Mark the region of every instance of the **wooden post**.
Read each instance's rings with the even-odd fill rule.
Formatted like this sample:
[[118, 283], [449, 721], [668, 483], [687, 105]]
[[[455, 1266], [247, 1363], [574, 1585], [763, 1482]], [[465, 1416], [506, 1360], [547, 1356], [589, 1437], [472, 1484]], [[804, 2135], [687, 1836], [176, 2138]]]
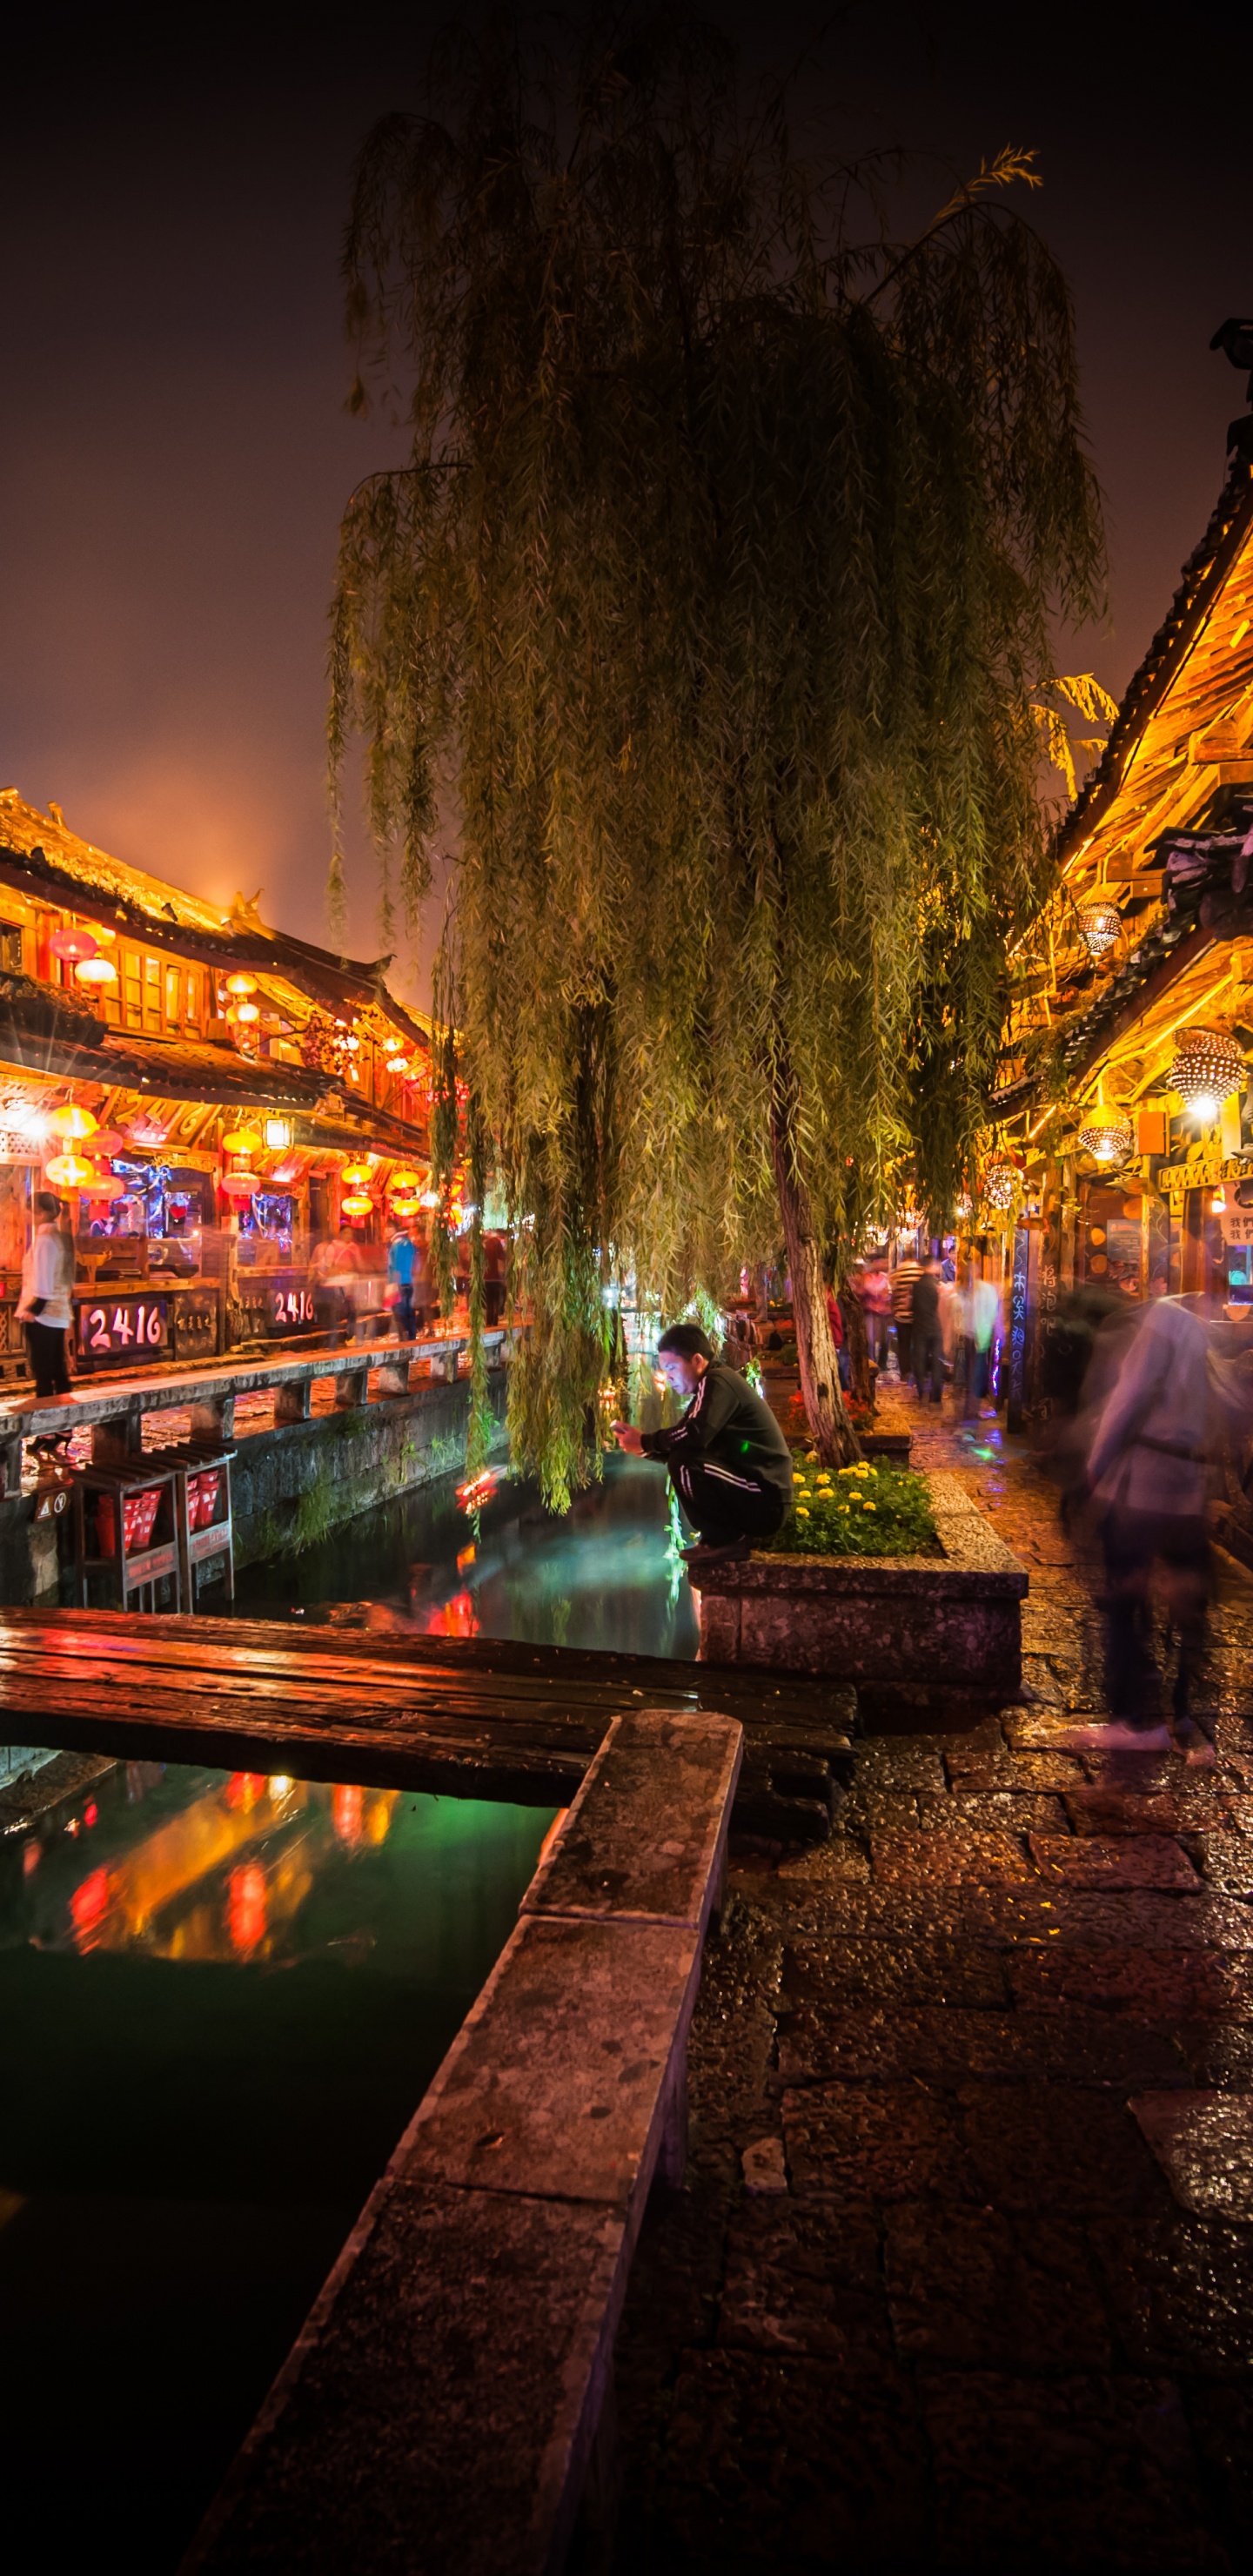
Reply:
[[191, 1425], [194, 1436], [227, 1444], [234, 1440], [235, 1397], [233, 1392], [191, 1405]]
[[132, 1405], [92, 1425], [92, 1464], [129, 1468], [142, 1453], [142, 1413], [139, 1405]]

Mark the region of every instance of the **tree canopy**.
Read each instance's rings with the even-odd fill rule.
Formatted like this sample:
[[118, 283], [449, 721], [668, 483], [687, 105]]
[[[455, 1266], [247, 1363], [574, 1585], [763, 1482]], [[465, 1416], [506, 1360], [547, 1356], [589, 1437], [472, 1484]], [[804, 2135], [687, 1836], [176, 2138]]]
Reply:
[[411, 463], [363, 483], [345, 511], [334, 611], [330, 755], [337, 776], [350, 733], [365, 731], [370, 812], [381, 853], [395, 853], [411, 918], [426, 899], [441, 832], [456, 838], [441, 971], [468, 1081], [515, 1209], [535, 1327], [511, 1394], [515, 1446], [559, 1501], [593, 1463], [590, 1404], [606, 1362], [605, 1284], [624, 1271], [669, 1311], [787, 1239], [809, 1416], [827, 1455], [848, 1453], [820, 1284], [821, 1252], [900, 1203], [905, 1175], [938, 1213], [964, 1180], [996, 1051], [1006, 949], [1043, 900], [1050, 863], [1032, 693], [1050, 666], [1050, 618], [1089, 615], [1103, 576], [1098, 496], [1080, 430], [1071, 299], [1057, 262], [1005, 191], [1034, 177], [1030, 155], [1004, 153], [913, 239], [894, 239], [865, 165], [803, 157], [792, 136], [786, 88], [747, 89], [730, 46], [700, 17], [670, 9], [555, 46], [510, 16], [439, 48], [423, 110], [386, 117], [366, 139], [356, 170], [344, 265], [362, 408], [391, 390], [412, 422]]

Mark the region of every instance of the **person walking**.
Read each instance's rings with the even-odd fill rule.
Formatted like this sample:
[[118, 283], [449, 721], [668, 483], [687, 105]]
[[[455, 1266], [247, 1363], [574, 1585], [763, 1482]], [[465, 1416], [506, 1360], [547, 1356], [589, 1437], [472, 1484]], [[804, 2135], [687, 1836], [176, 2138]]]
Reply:
[[388, 1300], [395, 1310], [399, 1339], [413, 1340], [416, 1330], [413, 1294], [415, 1266], [415, 1251], [412, 1237], [406, 1229], [398, 1226], [392, 1236], [388, 1251]]
[[661, 1334], [657, 1363], [673, 1390], [691, 1399], [678, 1425], [646, 1433], [621, 1421], [612, 1425], [620, 1448], [631, 1455], [652, 1457], [665, 1465], [683, 1511], [698, 1533], [696, 1543], [682, 1552], [694, 1576], [712, 1563], [749, 1556], [754, 1541], [774, 1534], [780, 1527], [793, 1498], [792, 1453], [771, 1410], [734, 1368], [715, 1361], [711, 1343], [699, 1325], [677, 1324]]
[[890, 1300], [892, 1318], [896, 1333], [898, 1368], [902, 1385], [910, 1374], [912, 1358], [913, 1302], [915, 1284], [921, 1276], [921, 1265], [914, 1257], [910, 1256], [898, 1263], [891, 1275]]
[[1159, 1568], [1165, 1608], [1180, 1641], [1172, 1702], [1176, 1733], [1188, 1741], [1190, 1687], [1204, 1644], [1211, 1562], [1205, 1522], [1210, 1401], [1207, 1332], [1202, 1320], [1178, 1299], [1149, 1302], [1123, 1349], [1114, 1384], [1100, 1408], [1089, 1445], [1086, 1482], [1100, 1513], [1106, 1574], [1105, 1617], [1106, 1693], [1114, 1727], [1144, 1749], [1157, 1749], [1169, 1741], [1162, 1720], [1160, 1679], [1153, 1650], [1153, 1577]]
[[992, 1376], [1000, 1319], [1000, 1295], [995, 1282], [981, 1277], [974, 1285], [972, 1293], [972, 1324], [975, 1370], [975, 1412], [992, 1393]]
[[75, 1265], [73, 1241], [62, 1223], [63, 1204], [55, 1194], [41, 1190], [35, 1197], [35, 1226], [24, 1259], [17, 1317], [23, 1324], [37, 1400], [65, 1400], [71, 1396], [66, 1343], [72, 1320], [71, 1295]]
[[921, 1400], [927, 1387], [932, 1404], [941, 1404], [943, 1388], [943, 1355], [940, 1308], [940, 1263], [934, 1256], [927, 1256], [912, 1287], [912, 1352], [916, 1389]]
[[865, 1319], [869, 1356], [881, 1372], [886, 1365], [889, 1326], [892, 1312], [891, 1282], [881, 1260], [872, 1260], [860, 1268], [860, 1276], [853, 1281], [855, 1291], [860, 1297]]

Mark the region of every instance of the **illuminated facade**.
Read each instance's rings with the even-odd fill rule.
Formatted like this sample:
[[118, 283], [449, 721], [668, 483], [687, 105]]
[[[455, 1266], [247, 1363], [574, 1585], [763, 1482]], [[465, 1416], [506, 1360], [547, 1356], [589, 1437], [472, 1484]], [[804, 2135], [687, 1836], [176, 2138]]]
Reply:
[[[0, 794], [0, 1366], [6, 1380], [23, 1374], [22, 1335], [13, 1315], [34, 1190], [45, 1182], [67, 1201], [78, 1248], [76, 1335], [80, 1367], [95, 1368], [131, 1358], [141, 1304], [148, 1359], [200, 1357], [248, 1342], [297, 1339], [317, 1323], [307, 1264], [311, 1238], [336, 1230], [349, 1195], [365, 1235], [380, 1232], [393, 1182], [411, 1192], [429, 1181], [429, 1027], [388, 993], [384, 960], [357, 964], [267, 928], [254, 905], [237, 896], [229, 914], [112, 858], [68, 830], [58, 807], [43, 815], [8, 788]], [[110, 1312], [93, 1345], [86, 1316], [104, 1304]]]
[[1248, 440], [1237, 436], [1231, 470], [1205, 535], [1188, 562], [1168, 614], [1128, 690], [1100, 763], [1063, 826], [1059, 892], [1019, 953], [1001, 1086], [993, 1101], [995, 1152], [1016, 1170], [1014, 1264], [1023, 1289], [1025, 1404], [1047, 1394], [1049, 1321], [1060, 1297], [1083, 1285], [1139, 1300], [1154, 1294], [1210, 1291], [1253, 1340], [1253, 1144], [1247, 1066], [1253, 1055], [1253, 477]]

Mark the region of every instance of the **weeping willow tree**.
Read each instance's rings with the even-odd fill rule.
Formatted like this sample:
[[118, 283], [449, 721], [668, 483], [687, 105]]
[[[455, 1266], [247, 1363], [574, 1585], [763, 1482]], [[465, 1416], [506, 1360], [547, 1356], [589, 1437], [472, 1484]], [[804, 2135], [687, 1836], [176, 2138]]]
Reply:
[[381, 395], [406, 405], [412, 460], [363, 484], [345, 512], [334, 614], [331, 756], [336, 777], [352, 732], [365, 732], [370, 818], [413, 916], [426, 898], [441, 833], [455, 837], [446, 937], [462, 1066], [514, 1208], [533, 1333], [510, 1390], [513, 1445], [558, 1501], [592, 1469], [610, 1277], [627, 1273], [668, 1311], [785, 1244], [808, 1420], [828, 1464], [855, 1455], [825, 1309], [821, 1249], [898, 1202], [905, 1169], [935, 1205], [950, 1198], [969, 1154], [1000, 1025], [1005, 948], [1041, 902], [1049, 865], [1032, 697], [1054, 616], [1090, 613], [1102, 574], [1098, 497], [1080, 433], [1071, 303], [1059, 266], [1004, 191], [1033, 177], [1029, 155], [1004, 154], [912, 240], [892, 240], [856, 167], [818, 169], [794, 148], [785, 91], [747, 94], [727, 43], [702, 19], [673, 9], [554, 51], [511, 17], [444, 44], [423, 113], [388, 116], [367, 138], [355, 174], [345, 265], [359, 409]]

